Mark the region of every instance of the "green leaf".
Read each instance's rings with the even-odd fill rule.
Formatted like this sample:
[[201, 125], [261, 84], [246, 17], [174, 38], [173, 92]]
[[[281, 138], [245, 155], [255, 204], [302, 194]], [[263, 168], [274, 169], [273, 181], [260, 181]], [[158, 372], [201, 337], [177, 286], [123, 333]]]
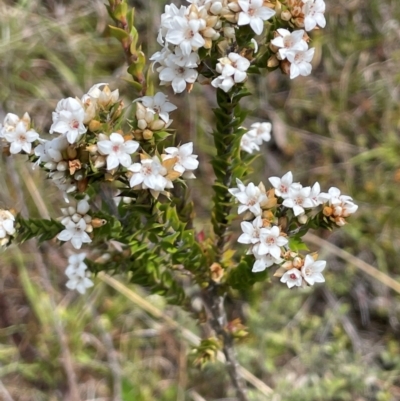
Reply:
[[129, 38], [129, 34], [124, 30], [120, 28], [110, 25], [109, 24], [110, 31], [110, 35], [115, 38], [119, 40], [121, 42], [127, 41]]

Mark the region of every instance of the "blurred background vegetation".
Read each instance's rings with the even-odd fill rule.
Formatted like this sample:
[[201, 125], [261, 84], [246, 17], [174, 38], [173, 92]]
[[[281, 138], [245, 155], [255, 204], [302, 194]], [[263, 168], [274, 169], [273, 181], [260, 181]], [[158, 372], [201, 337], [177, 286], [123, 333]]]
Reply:
[[[317, 48], [312, 76], [291, 81], [277, 71], [261, 78], [252, 78], [249, 84], [255, 96], [246, 100], [246, 107], [251, 110], [247, 124], [265, 119], [272, 122], [274, 139], [264, 149], [256, 163], [252, 179], [267, 182], [267, 177], [293, 171], [296, 179], [306, 185], [318, 180], [325, 191], [332, 185], [353, 196], [360, 208], [347, 227], [331, 234], [319, 233], [309, 237], [311, 249], [319, 251], [320, 258], [327, 259], [326, 284], [303, 290], [291, 291], [274, 281], [258, 284], [242, 300], [232, 295], [232, 316], [240, 316], [251, 334], [237, 346], [241, 364], [275, 391], [270, 396], [249, 385], [250, 400], [292, 401], [400, 401], [400, 291], [394, 280], [400, 281], [400, 5], [398, 0], [327, 0], [327, 29], [313, 34], [313, 46]], [[224, 369], [219, 363], [207, 365], [202, 371], [192, 366], [190, 354], [190, 330], [201, 336], [201, 331], [189, 317], [136, 287], [114, 284], [99, 278], [93, 291], [83, 297], [66, 290], [64, 271], [70, 249], [56, 247], [51, 243], [39, 247], [33, 240], [20, 247], [12, 247], [0, 255], [0, 400], [63, 400], [186, 401], [234, 400]], [[102, 0], [1, 0], [0, 5], [0, 121], [8, 111], [21, 115], [28, 110], [40, 132], [46, 132], [51, 124], [51, 113], [59, 99], [70, 96], [82, 96], [94, 83], [108, 82], [113, 90], [118, 87], [127, 105], [135, 95], [125, 81], [124, 55], [118, 42], [110, 37], [107, 26], [110, 22]], [[197, 180], [191, 186], [197, 209], [196, 229], [208, 231], [212, 176], [210, 164], [213, 89], [197, 85], [192, 94], [173, 96], [169, 88], [170, 100], [181, 106], [173, 115], [182, 142], [192, 140], [201, 161]], [[13, 207], [27, 217], [57, 217], [63, 202], [55, 187], [49, 186], [41, 172], [31, 169], [21, 157], [9, 158], [2, 156], [0, 162], [0, 207]], [[145, 51], [148, 56], [158, 49], [155, 39], [164, 0], [137, 0], [130, 3], [138, 9], [136, 19]]]

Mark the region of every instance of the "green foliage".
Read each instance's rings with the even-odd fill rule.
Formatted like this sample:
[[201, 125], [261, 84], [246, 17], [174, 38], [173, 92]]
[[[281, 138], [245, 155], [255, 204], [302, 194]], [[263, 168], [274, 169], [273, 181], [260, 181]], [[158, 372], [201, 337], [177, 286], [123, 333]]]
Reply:
[[56, 235], [64, 229], [64, 227], [61, 223], [57, 221], [52, 219], [48, 220], [42, 219], [23, 219], [19, 214], [16, 219], [18, 230], [17, 242], [22, 243], [28, 240], [33, 238], [37, 238], [41, 242], [47, 241], [54, 238]]

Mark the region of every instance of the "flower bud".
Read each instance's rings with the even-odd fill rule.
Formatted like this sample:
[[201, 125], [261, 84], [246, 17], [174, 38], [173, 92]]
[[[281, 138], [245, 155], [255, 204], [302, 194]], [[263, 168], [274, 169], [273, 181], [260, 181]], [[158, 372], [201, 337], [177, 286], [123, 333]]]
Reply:
[[154, 117], [154, 113], [151, 111], [146, 111], [145, 118], [146, 121], [149, 125], [152, 121], [153, 123]]
[[104, 219], [94, 218], [91, 223], [91, 224], [93, 227], [94, 228], [98, 228], [103, 226], [108, 222]]
[[90, 120], [89, 126], [89, 130], [93, 132], [97, 131], [101, 128], [101, 124], [100, 122], [96, 120], [92, 120], [91, 122]]
[[236, 2], [232, 2], [228, 3], [228, 6], [230, 10], [236, 13], [240, 12], [241, 10], [242, 12], [240, 5]]
[[143, 139], [148, 140], [152, 139], [154, 134], [152, 134], [154, 133], [150, 130], [147, 129], [143, 131]]
[[147, 126], [147, 122], [143, 119], [139, 119], [141, 120], [138, 120], [138, 128], [142, 130], [145, 130]]
[[93, 144], [91, 144], [87, 146], [86, 149], [91, 155], [92, 153], [92, 155], [97, 153], [98, 149], [97, 145]]
[[146, 111], [145, 107], [139, 102], [135, 105], [137, 106], [136, 112], [136, 116], [138, 120], [145, 119]]
[[223, 7], [221, 2], [216, 2], [212, 4], [210, 8], [210, 12], [215, 15], [219, 15], [221, 12]]
[[292, 17], [291, 13], [289, 12], [291, 11], [286, 10], [281, 12], [280, 18], [285, 21], [289, 21]]
[[73, 216], [72, 214], [71, 220], [75, 223], [77, 223], [81, 220], [82, 216], [80, 214], [76, 213]]
[[278, 66], [279, 65], [279, 61], [275, 55], [274, 55], [270, 57], [267, 62], [267, 67], [270, 68], [274, 68]]
[[224, 27], [223, 29], [224, 37], [227, 38], [231, 39], [235, 38], [235, 29], [232, 27]]
[[159, 119], [152, 122], [150, 126], [151, 130], [156, 131], [163, 129], [165, 126], [165, 122], [163, 120]]
[[62, 161], [57, 164], [57, 170], [60, 171], [66, 171], [68, 168], [68, 163], [66, 161]]
[[57, 167], [57, 163], [53, 162], [48, 162], [44, 164], [44, 168], [48, 170], [55, 170]]
[[106, 158], [107, 157], [101, 155], [97, 156], [93, 164], [96, 169], [104, 167], [106, 163]]

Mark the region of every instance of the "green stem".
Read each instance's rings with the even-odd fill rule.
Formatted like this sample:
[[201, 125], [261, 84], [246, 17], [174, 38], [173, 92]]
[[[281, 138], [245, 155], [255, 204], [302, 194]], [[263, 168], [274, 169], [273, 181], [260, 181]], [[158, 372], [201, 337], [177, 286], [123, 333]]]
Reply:
[[[217, 96], [218, 108], [213, 111], [216, 117], [216, 130], [214, 134], [214, 140], [217, 153], [212, 162], [216, 178], [213, 188], [215, 193], [213, 199], [212, 221], [215, 237], [214, 247], [215, 255], [215, 262], [221, 263], [223, 253], [228, 241], [227, 231], [229, 226], [229, 217], [232, 206], [232, 197], [228, 190], [232, 185], [236, 166], [241, 163], [238, 155], [240, 142], [239, 133], [240, 126], [244, 114], [240, 112], [239, 101], [242, 96], [238, 90], [227, 93], [217, 88]], [[203, 295], [203, 299], [210, 313], [210, 324], [219, 337], [223, 340], [223, 350], [227, 364], [227, 369], [239, 401], [248, 401], [245, 382], [239, 372], [239, 365], [234, 347], [234, 339], [232, 335], [226, 328], [228, 322], [224, 304], [226, 290], [211, 280]]]

